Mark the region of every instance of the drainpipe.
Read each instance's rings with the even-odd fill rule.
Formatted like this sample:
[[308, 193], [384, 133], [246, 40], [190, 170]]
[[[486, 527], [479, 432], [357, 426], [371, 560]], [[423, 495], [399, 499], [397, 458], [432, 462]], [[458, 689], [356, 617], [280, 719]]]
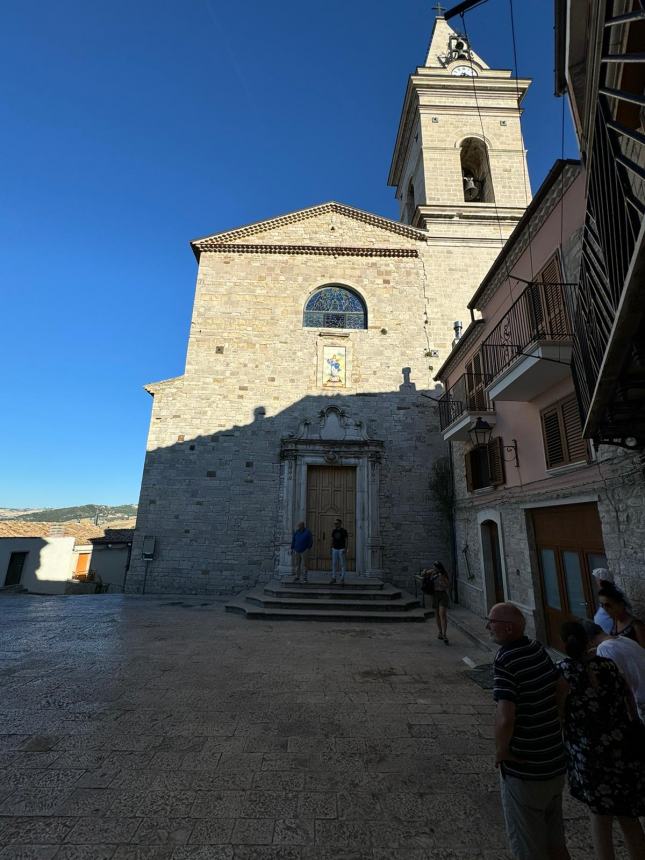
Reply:
[[123, 582], [122, 586], [124, 594], [126, 591], [126, 584], [129, 570], [131, 561], [132, 547], [132, 542], [128, 542], [128, 549]]
[[456, 497], [455, 486], [455, 481], [453, 457], [453, 444], [449, 442], [449, 463], [450, 477], [453, 494], [453, 505], [452, 514], [450, 522], [451, 544], [452, 563], [454, 574], [452, 578], [453, 586], [453, 599], [455, 603], [459, 603], [458, 581], [457, 570], [457, 546], [455, 516], [455, 506], [454, 501]]

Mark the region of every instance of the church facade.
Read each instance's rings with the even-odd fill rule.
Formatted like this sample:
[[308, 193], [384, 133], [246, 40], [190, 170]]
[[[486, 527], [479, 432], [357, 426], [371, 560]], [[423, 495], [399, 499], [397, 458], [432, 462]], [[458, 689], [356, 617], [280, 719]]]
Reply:
[[154, 399], [127, 591], [163, 593], [230, 593], [290, 572], [291, 531], [304, 519], [315, 535], [309, 568], [328, 571], [330, 531], [337, 516], [349, 531], [348, 568], [362, 575], [376, 575], [406, 586], [422, 565], [450, 555], [449, 530], [429, 489], [432, 464], [448, 453], [440, 432], [432, 375], [451, 349], [453, 327], [530, 200], [520, 121], [520, 101], [530, 82], [513, 79], [508, 71], [491, 69], [441, 17], [436, 20], [426, 63], [410, 77], [389, 178], [402, 208], [399, 223], [334, 201], [193, 241], [199, 268], [185, 370], [181, 376], [145, 386]]

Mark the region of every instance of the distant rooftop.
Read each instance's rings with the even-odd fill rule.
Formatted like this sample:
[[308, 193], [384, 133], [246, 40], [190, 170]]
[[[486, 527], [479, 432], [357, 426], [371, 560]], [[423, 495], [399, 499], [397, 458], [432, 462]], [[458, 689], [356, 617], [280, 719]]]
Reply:
[[76, 545], [129, 542], [133, 539], [135, 519], [132, 518], [97, 526], [92, 522], [34, 522], [15, 519], [0, 521], [0, 538], [29, 538], [74, 537]]

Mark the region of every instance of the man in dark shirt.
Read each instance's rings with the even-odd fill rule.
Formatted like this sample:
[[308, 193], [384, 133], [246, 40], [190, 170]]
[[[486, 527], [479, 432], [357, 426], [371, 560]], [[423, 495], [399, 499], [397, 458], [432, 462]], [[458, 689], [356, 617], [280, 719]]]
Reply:
[[334, 528], [331, 533], [332, 574], [331, 584], [336, 583], [336, 575], [340, 566], [340, 583], [344, 584], [346, 572], [346, 552], [348, 536], [348, 532], [342, 527], [342, 519], [335, 519]]
[[564, 785], [565, 759], [556, 696], [559, 678], [556, 668], [542, 645], [524, 636], [525, 619], [521, 611], [512, 603], [499, 603], [490, 610], [486, 624], [493, 641], [501, 646], [494, 660], [494, 699], [498, 705], [495, 719], [496, 767], [500, 768], [502, 801], [508, 838], [515, 857], [519, 860], [570, 860], [565, 841], [562, 811], [562, 793]]

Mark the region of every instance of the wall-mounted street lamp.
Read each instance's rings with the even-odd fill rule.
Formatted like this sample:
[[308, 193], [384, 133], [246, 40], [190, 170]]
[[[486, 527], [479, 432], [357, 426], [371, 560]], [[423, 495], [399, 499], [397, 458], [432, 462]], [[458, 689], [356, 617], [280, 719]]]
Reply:
[[[484, 419], [478, 417], [472, 429], [468, 431], [472, 443], [476, 446], [487, 446], [491, 440], [493, 427]], [[519, 464], [517, 440], [513, 439], [510, 445], [503, 445], [503, 450], [511, 455], [511, 458], [504, 457], [504, 462], [514, 462], [515, 467], [519, 469]]]
[[492, 434], [492, 426], [484, 419], [478, 417], [474, 426], [474, 427], [469, 430], [469, 436], [474, 446], [486, 446], [490, 441]]

